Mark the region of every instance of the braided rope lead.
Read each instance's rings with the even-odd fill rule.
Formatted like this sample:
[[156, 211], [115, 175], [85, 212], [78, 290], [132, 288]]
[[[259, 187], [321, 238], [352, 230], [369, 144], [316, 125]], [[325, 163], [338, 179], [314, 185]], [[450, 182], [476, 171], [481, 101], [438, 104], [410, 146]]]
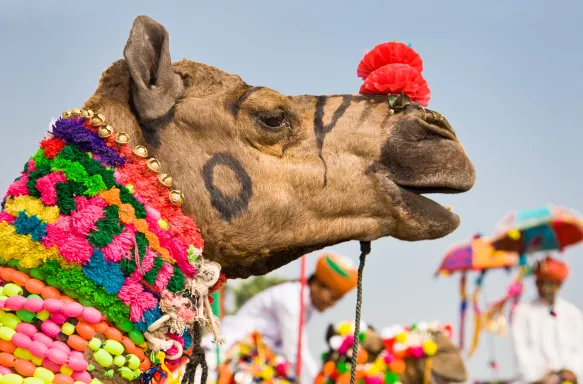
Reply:
[[355, 384], [356, 376], [357, 355], [359, 346], [360, 321], [362, 301], [362, 285], [363, 273], [366, 257], [371, 251], [371, 242], [360, 242], [360, 246], [361, 252], [358, 273], [357, 298], [354, 332], [354, 340], [352, 349], [351, 364], [351, 373], [350, 384]]

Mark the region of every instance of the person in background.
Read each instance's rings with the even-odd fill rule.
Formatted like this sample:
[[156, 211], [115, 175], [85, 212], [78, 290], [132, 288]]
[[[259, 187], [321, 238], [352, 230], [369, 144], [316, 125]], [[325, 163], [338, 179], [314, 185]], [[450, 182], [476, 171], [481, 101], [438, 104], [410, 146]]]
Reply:
[[[257, 333], [270, 351], [286, 360], [290, 367], [289, 371], [295, 377], [295, 366], [297, 362], [298, 336], [301, 306], [300, 297], [301, 281], [288, 281], [270, 287], [251, 298], [233, 316], [226, 316], [221, 323], [221, 331], [226, 343], [220, 349], [226, 353], [220, 355], [232, 356], [236, 349], [245, 343], [245, 350], [248, 349], [250, 335]], [[312, 317], [314, 311], [323, 312], [332, 307], [357, 285], [357, 270], [351, 264], [349, 259], [334, 254], [324, 254], [318, 260], [315, 273], [309, 277], [304, 294], [304, 326]], [[309, 384], [313, 382], [319, 368], [308, 349], [307, 335], [304, 329], [302, 340], [302, 364], [301, 383]], [[212, 344], [212, 334], [203, 339], [202, 345], [206, 352], [209, 368], [213, 367], [213, 360], [216, 361], [216, 344]], [[231, 382], [225, 378], [225, 371], [235, 375], [238, 368], [228, 367], [224, 363], [218, 370], [218, 383]]]
[[512, 317], [511, 328], [511, 334], [521, 383], [561, 383], [568, 382], [575, 383], [578, 378], [583, 379], [583, 313], [573, 304], [559, 297], [558, 293], [569, 272], [567, 265], [559, 260], [549, 257], [537, 263], [535, 273], [538, 296], [533, 302], [518, 304]]

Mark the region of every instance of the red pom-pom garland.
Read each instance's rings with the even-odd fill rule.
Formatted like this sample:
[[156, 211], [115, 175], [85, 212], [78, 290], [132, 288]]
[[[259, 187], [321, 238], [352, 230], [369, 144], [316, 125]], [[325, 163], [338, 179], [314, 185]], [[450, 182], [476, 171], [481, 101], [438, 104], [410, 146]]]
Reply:
[[428, 105], [430, 97], [430, 91], [427, 83], [421, 73], [423, 69], [423, 64], [419, 55], [412, 48], [402, 43], [391, 42], [378, 45], [364, 56], [359, 65], [357, 71], [357, 75], [365, 80], [360, 89], [360, 93], [365, 94], [379, 94], [383, 95], [398, 94], [402, 93], [412, 101], [424, 106]]

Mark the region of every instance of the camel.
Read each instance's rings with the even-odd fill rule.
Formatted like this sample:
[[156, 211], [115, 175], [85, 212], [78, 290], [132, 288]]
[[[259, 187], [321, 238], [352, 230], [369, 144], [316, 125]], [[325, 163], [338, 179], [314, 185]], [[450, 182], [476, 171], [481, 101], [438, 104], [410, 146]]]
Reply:
[[[402, 384], [416, 384], [420, 383], [429, 384], [441, 384], [465, 382], [467, 379], [467, 371], [460, 352], [458, 348], [454, 345], [448, 335], [442, 331], [433, 332], [433, 339], [437, 346], [437, 353], [431, 357], [430, 363], [427, 356], [420, 359], [413, 359], [409, 358], [405, 359], [405, 371], [400, 375], [399, 380]], [[380, 334], [371, 326], [364, 326], [364, 340], [359, 347], [367, 352], [367, 360], [364, 364], [373, 364], [377, 358], [385, 348]], [[330, 349], [326, 355], [324, 362], [332, 361], [336, 363], [340, 361], [350, 361], [346, 354], [341, 354], [331, 346], [330, 340], [335, 336], [339, 335], [337, 328], [334, 324], [330, 324], [326, 333], [326, 341]], [[352, 349], [348, 351], [351, 353]]]
[[106, 116], [110, 125], [127, 133], [133, 143], [145, 145], [149, 153], [161, 162], [164, 173], [169, 173], [185, 197], [183, 211], [196, 220], [205, 241], [204, 257], [219, 263], [229, 279], [265, 274], [290, 262], [309, 252], [350, 240], [369, 241], [389, 236], [408, 241], [435, 239], [448, 235], [460, 225], [459, 216], [423, 195], [430, 193], [461, 193], [470, 190], [475, 181], [475, 169], [451, 126], [441, 114], [411, 104], [392, 114], [386, 97], [354, 94], [319, 96], [286, 96], [266, 87], [248, 85], [238, 76], [187, 59], [172, 64], [169, 48], [169, 35], [165, 28], [151, 18], [140, 16], [135, 19], [122, 59], [104, 71], [94, 95], [86, 102], [85, 107]]
[[[86, 363], [73, 359], [78, 378], [97, 377], [108, 382], [132, 380], [144, 373], [166, 368], [163, 360], [177, 362], [192, 343], [196, 350], [186, 369], [189, 382], [200, 359], [200, 323], [206, 322], [217, 336], [217, 324], [211, 313], [208, 295], [225, 281], [218, 272], [231, 279], [265, 274], [294, 260], [306, 253], [349, 240], [367, 242], [387, 236], [409, 241], [435, 239], [448, 235], [459, 226], [459, 217], [446, 208], [422, 195], [430, 193], [463, 193], [473, 188], [476, 171], [446, 117], [396, 95], [391, 99], [376, 95], [285, 96], [266, 87], [248, 85], [238, 76], [187, 59], [172, 64], [169, 49], [169, 34], [163, 26], [147, 16], [136, 17], [122, 58], [103, 71], [96, 90], [82, 108], [64, 112], [6, 194], [0, 214], [0, 240], [3, 244], [0, 277], [11, 285], [0, 299], [1, 309], [18, 312], [24, 305], [24, 295], [39, 293], [58, 314], [55, 321], [30, 313], [29, 321], [39, 320], [54, 338], [64, 338], [85, 354]], [[87, 362], [99, 361], [102, 367], [111, 368], [112, 352], [132, 355], [116, 361], [121, 368], [86, 371]], [[0, 356], [8, 364], [19, 364], [16, 371], [30, 377], [35, 367], [4, 354]], [[58, 351], [49, 350], [54, 371], [69, 358]], [[12, 353], [12, 331], [5, 330], [6, 343], [0, 343], [0, 350]], [[79, 335], [63, 335], [56, 322], [66, 321], [67, 333], [79, 328]], [[30, 308], [42, 311], [37, 298], [31, 298]], [[24, 346], [29, 346], [27, 335], [15, 337]], [[44, 358], [44, 349], [35, 349]]]

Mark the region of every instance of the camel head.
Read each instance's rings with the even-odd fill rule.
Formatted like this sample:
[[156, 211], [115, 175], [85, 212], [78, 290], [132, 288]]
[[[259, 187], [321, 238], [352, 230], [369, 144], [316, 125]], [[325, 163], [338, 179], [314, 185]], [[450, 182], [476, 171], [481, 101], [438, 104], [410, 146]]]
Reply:
[[[409, 358], [405, 358], [405, 370], [400, 376], [399, 381], [404, 384], [423, 383], [427, 384], [436, 384], [459, 383], [467, 380], [467, 371], [460, 352], [458, 348], [454, 345], [449, 337], [442, 331], [432, 332], [432, 337], [437, 347], [437, 351], [435, 355], [429, 358], [432, 360], [429, 362], [427, 357], [417, 359]], [[361, 344], [361, 348], [366, 351], [367, 361], [363, 363], [368, 366], [373, 365], [379, 356], [385, 349], [381, 336], [373, 327], [369, 326], [363, 330], [365, 336]], [[326, 333], [326, 341], [329, 347], [329, 351], [325, 361], [332, 361], [336, 363], [340, 361], [351, 361], [346, 354], [339, 353], [338, 347], [333, 345], [332, 337], [339, 336], [338, 329], [334, 324], [330, 324]], [[430, 375], [426, 375], [426, 370], [430, 368]], [[429, 379], [429, 383], [424, 381], [427, 376]], [[349, 350], [348, 355], [352, 352]]]
[[148, 17], [140, 16], [135, 20], [122, 59], [104, 71], [96, 91], [84, 106], [107, 117], [112, 126], [127, 133], [134, 145], [141, 144], [162, 163], [162, 172], [170, 175], [185, 197], [184, 212], [195, 219], [205, 239], [205, 257], [220, 263], [228, 277], [234, 278], [267, 273], [311, 251], [349, 240], [369, 241], [388, 236], [410, 241], [441, 238], [459, 226], [458, 216], [423, 195], [429, 193], [461, 193], [469, 190], [475, 182], [475, 170], [451, 126], [443, 116], [412, 103], [389, 106], [386, 97], [365, 95], [287, 96], [269, 88], [249, 85], [238, 76], [189, 60], [171, 63], [168, 33], [164, 27]]

